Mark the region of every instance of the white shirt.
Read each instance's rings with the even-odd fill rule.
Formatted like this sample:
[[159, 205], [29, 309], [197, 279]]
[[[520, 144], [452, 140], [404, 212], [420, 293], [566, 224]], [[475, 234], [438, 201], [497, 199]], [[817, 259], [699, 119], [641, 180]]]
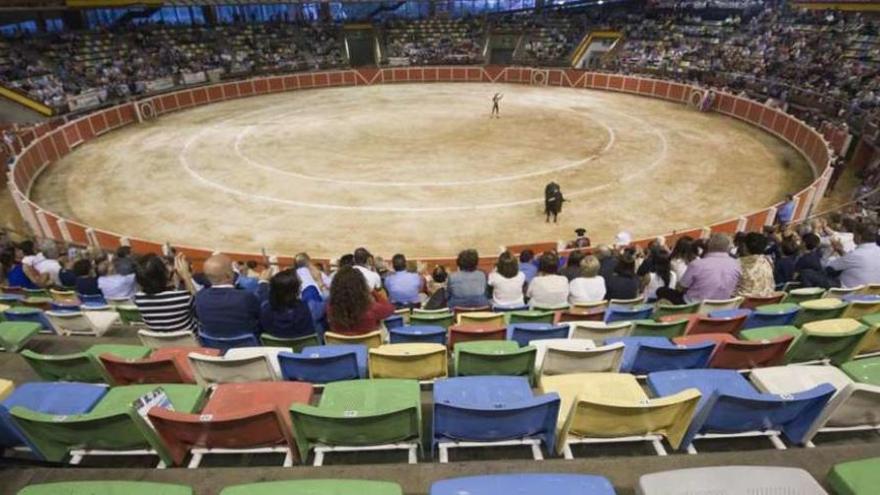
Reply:
[[530, 305], [546, 307], [559, 306], [568, 304], [569, 286], [568, 279], [563, 275], [539, 275], [534, 278], [529, 285], [527, 294], [530, 299]]
[[599, 275], [592, 277], [580, 277], [576, 278], [569, 283], [569, 289], [570, 295], [569, 300], [570, 304], [595, 302], [604, 300], [606, 292], [605, 282], [604, 277]]
[[116, 299], [128, 298], [132, 298], [137, 291], [135, 279], [135, 274], [123, 275], [116, 274], [112, 275], [98, 277], [97, 284], [104, 297]]
[[875, 243], [861, 243], [852, 251], [832, 261], [828, 266], [834, 270], [841, 271], [840, 278], [841, 285], [848, 288], [855, 287], [866, 284], [873, 284], [880, 283], [880, 247]]
[[494, 271], [488, 276], [488, 285], [493, 287], [493, 296], [492, 301], [494, 305], [503, 306], [520, 306], [524, 305], [523, 289], [525, 282], [525, 276], [522, 272], [518, 272], [514, 277], [507, 278]]
[[[684, 274], [687, 269], [688, 265], [683, 259], [679, 258], [675, 258], [670, 261], [670, 265], [671, 271], [675, 273], [676, 277], [676, 280], [680, 280]], [[670, 287], [675, 288], [672, 284]]]
[[[656, 298], [656, 290], [663, 287], [667, 287], [664, 283], [662, 279], [657, 273], [651, 272], [649, 281], [645, 288], [644, 293], [648, 299], [652, 299]], [[675, 271], [670, 270], [669, 284], [668, 287], [672, 289], [676, 288], [678, 279]]]
[[369, 288], [372, 290], [380, 289], [382, 286], [381, 278], [379, 274], [364, 267], [359, 265], [355, 265], [354, 268], [360, 271], [364, 276], [367, 282]]
[[45, 258], [42, 253], [39, 253], [32, 257], [27, 257], [22, 260], [23, 264], [30, 264], [36, 271], [42, 275], [49, 274], [52, 285], [60, 286], [61, 284], [59, 277], [59, 273], [61, 269], [61, 265], [57, 260]]

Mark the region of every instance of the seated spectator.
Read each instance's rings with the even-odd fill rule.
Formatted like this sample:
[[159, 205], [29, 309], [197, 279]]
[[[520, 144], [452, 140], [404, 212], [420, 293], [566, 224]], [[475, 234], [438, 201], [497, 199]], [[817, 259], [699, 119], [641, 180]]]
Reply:
[[235, 288], [234, 283], [233, 261], [226, 255], [219, 254], [209, 257], [204, 264], [203, 271], [211, 286], [198, 292], [195, 298], [195, 309], [201, 332], [212, 337], [232, 337], [250, 333], [255, 334], [260, 333], [260, 302], [253, 293]]
[[257, 267], [257, 261], [250, 260], [246, 262], [242, 262], [237, 264], [238, 271], [235, 280], [235, 287], [239, 289], [251, 292], [256, 293], [260, 281], [259, 274], [255, 271]]
[[22, 260], [23, 269], [26, 271], [27, 275], [36, 286], [40, 287], [61, 286], [61, 282], [59, 276], [62, 266], [58, 260], [59, 256], [59, 251], [55, 242], [51, 240], [45, 240], [41, 244], [39, 253], [31, 255], [26, 255]]
[[135, 272], [134, 261], [132, 257], [132, 251], [130, 246], [121, 246], [115, 251], [114, 262], [114, 268], [116, 269], [116, 273], [123, 274], [134, 274]]
[[562, 270], [561, 275], [565, 276], [569, 282], [580, 276], [581, 268], [581, 262], [585, 256], [581, 251], [577, 250], [570, 253], [567, 260], [566, 265]]
[[587, 255], [581, 262], [581, 271], [580, 276], [569, 282], [569, 303], [574, 304], [596, 302], [604, 299], [606, 291], [605, 282], [604, 278], [599, 273], [600, 265], [598, 259], [591, 255]]
[[395, 309], [380, 290], [371, 290], [365, 278], [356, 267], [343, 266], [336, 273], [330, 291], [329, 303], [327, 307], [328, 322], [330, 330], [334, 332], [349, 335], [360, 335], [379, 330], [382, 320], [393, 314]]
[[399, 308], [406, 307], [417, 307], [421, 302], [421, 297], [424, 290], [424, 281], [416, 272], [408, 270], [407, 261], [403, 254], [395, 254], [392, 258], [392, 267], [394, 271], [385, 277], [384, 282], [389, 298], [390, 302]]
[[[173, 265], [156, 254], [146, 254], [136, 262], [136, 280], [141, 289], [134, 297], [134, 302], [141, 314], [145, 323], [150, 330], [160, 332], [171, 332], [184, 330], [193, 331], [197, 328], [194, 312], [193, 295], [195, 291], [188, 262], [182, 254], [178, 254], [173, 261]], [[178, 287], [182, 284], [186, 286], [183, 290]]]
[[72, 258], [65, 256], [58, 276], [61, 287], [68, 288], [75, 288], [76, 285], [77, 275], [74, 271], [74, 265], [78, 260], [84, 258], [80, 257]]
[[288, 338], [294, 338], [314, 334], [315, 328], [310, 308], [300, 297], [300, 282], [295, 270], [287, 269], [276, 274], [269, 279], [268, 300], [262, 302], [260, 310], [260, 323], [263, 331], [277, 337]]
[[649, 302], [657, 299], [657, 290], [663, 288], [674, 289], [677, 285], [677, 275], [671, 268], [670, 254], [664, 250], [659, 250], [651, 256], [651, 270], [646, 273], [642, 278], [642, 282], [644, 286], [643, 292]]
[[448, 306], [452, 308], [457, 307], [478, 307], [487, 306], [489, 302], [486, 296], [487, 290], [487, 277], [482, 271], [478, 270], [479, 254], [475, 249], [468, 249], [459, 253], [457, 260], [458, 270], [449, 275], [447, 284]]
[[375, 271], [374, 258], [367, 249], [360, 247], [355, 250], [354, 255], [354, 267], [362, 273], [366, 280], [371, 290], [382, 289], [382, 281], [380, 275]]
[[636, 274], [635, 261], [635, 257], [631, 251], [627, 250], [617, 256], [617, 260], [612, 273], [609, 277], [605, 278], [606, 290], [605, 299], [609, 300], [614, 299], [633, 299], [639, 296], [640, 287], [640, 283]]
[[830, 288], [832, 284], [830, 278], [827, 274], [822, 264], [823, 255], [820, 236], [812, 233], [808, 233], [803, 236], [804, 249], [804, 253], [799, 256], [795, 264], [795, 275], [802, 287], [813, 287]]
[[114, 258], [112, 262], [105, 260], [101, 261], [98, 266], [98, 276], [97, 283], [99, 288], [105, 299], [120, 299], [133, 297], [137, 290], [136, 278], [134, 272], [129, 272], [129, 270], [133, 270], [135, 266], [130, 258]]
[[843, 244], [839, 241], [832, 241], [832, 246], [839, 257], [833, 260], [828, 264], [828, 268], [838, 273], [841, 285], [848, 288], [869, 284], [880, 284], [880, 248], [877, 244], [877, 225], [871, 221], [866, 220], [856, 225], [854, 232], [854, 240], [857, 248], [845, 254]]
[[307, 253], [303, 252], [295, 256], [296, 273], [300, 282], [300, 292], [299, 297], [309, 306], [316, 328], [322, 329], [326, 329], [326, 302], [329, 297], [329, 288], [331, 281], [330, 276], [323, 272], [320, 267], [313, 262]]
[[534, 252], [530, 249], [525, 249], [520, 253], [519, 260], [519, 270], [524, 274], [526, 283], [530, 283], [537, 273], [538, 269], [534, 262]]
[[550, 251], [543, 253], [539, 260], [539, 270], [537, 275], [528, 286], [527, 295], [530, 307], [556, 307], [568, 304], [569, 288], [569, 282], [567, 278], [558, 274], [559, 262], [558, 255], [554, 252]]
[[8, 287], [19, 287], [27, 289], [34, 289], [38, 288], [37, 284], [32, 280], [25, 270], [23, 260], [28, 254], [33, 256], [33, 243], [30, 241], [23, 241], [12, 248], [12, 255], [9, 260], [10, 266], [6, 273], [6, 282]]
[[794, 280], [796, 272], [796, 265], [799, 251], [799, 247], [795, 236], [787, 236], [780, 244], [780, 256], [774, 264], [774, 280], [777, 286], [781, 286]]
[[764, 297], [772, 295], [775, 291], [774, 266], [766, 254], [767, 240], [764, 235], [756, 232], [746, 234], [742, 247], [743, 251], [739, 259], [741, 270], [741, 275], [734, 294], [738, 296], [753, 296]]
[[599, 274], [606, 280], [613, 274], [615, 266], [617, 262], [617, 257], [612, 249], [606, 245], [600, 245], [595, 249], [594, 253], [600, 264]]
[[448, 307], [447, 285], [448, 279], [448, 275], [445, 267], [441, 265], [437, 265], [432, 271], [431, 275], [427, 280], [426, 286], [428, 298], [423, 305], [423, 309], [434, 310]]
[[488, 278], [488, 284], [492, 290], [492, 304], [496, 306], [505, 306], [507, 307], [524, 305], [524, 299], [525, 275], [520, 271], [518, 262], [516, 257], [512, 255], [508, 250], [499, 255], [495, 268], [490, 274]]
[[704, 256], [695, 260], [690, 263], [676, 290], [665, 288], [658, 289], [657, 296], [659, 300], [666, 300], [674, 304], [698, 302], [708, 299], [730, 299], [737, 287], [741, 273], [739, 262], [730, 256], [731, 241], [728, 235], [721, 233], [712, 233], [706, 246], [706, 252]]
[[72, 271], [76, 276], [76, 280], [74, 286], [76, 293], [86, 295], [101, 295], [92, 261], [84, 258], [76, 261], [73, 265]]

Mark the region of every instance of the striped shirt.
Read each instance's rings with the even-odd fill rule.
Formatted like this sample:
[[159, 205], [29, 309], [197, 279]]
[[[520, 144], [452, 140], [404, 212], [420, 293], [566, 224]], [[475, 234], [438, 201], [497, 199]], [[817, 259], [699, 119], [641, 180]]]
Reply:
[[195, 331], [194, 299], [190, 292], [183, 290], [169, 290], [152, 295], [140, 292], [134, 296], [134, 301], [140, 312], [145, 323], [152, 331], [163, 332], [169, 332], [185, 330]]

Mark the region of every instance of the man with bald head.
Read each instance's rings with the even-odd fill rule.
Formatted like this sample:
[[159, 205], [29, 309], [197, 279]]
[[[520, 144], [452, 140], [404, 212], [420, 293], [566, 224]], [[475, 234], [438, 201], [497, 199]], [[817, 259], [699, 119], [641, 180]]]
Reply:
[[234, 288], [234, 280], [233, 261], [227, 256], [219, 254], [212, 256], [205, 261], [203, 268], [204, 275], [211, 282], [211, 287], [203, 289], [195, 295], [195, 308], [201, 332], [213, 337], [232, 337], [247, 334], [258, 334], [261, 330], [259, 324], [260, 302], [252, 292]]

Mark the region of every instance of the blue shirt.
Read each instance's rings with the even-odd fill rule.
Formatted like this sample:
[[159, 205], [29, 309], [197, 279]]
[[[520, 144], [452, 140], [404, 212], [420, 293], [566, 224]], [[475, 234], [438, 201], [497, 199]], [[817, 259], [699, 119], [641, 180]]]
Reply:
[[416, 273], [405, 271], [391, 273], [385, 278], [384, 285], [388, 293], [390, 302], [397, 304], [411, 304], [420, 302], [419, 296], [422, 285], [422, 278]]
[[10, 287], [20, 287], [30, 289], [36, 289], [37, 287], [25, 274], [21, 263], [16, 263], [7, 274], [7, 285]]
[[249, 333], [256, 334], [260, 332], [260, 302], [253, 293], [228, 286], [222, 286], [202, 289], [195, 295], [195, 311], [199, 321], [200, 330], [207, 335], [215, 337], [234, 337]]
[[519, 267], [520, 271], [524, 274], [526, 279], [526, 283], [530, 282], [536, 275], [538, 270], [537, 266], [530, 262], [521, 263]]

